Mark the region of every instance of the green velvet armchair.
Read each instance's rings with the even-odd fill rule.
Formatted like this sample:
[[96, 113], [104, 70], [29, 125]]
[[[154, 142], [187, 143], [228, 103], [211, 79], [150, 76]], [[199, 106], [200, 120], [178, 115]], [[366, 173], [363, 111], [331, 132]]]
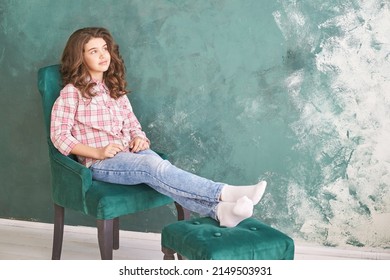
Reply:
[[119, 217], [126, 215], [169, 204], [174, 203], [178, 212], [178, 220], [188, 219], [189, 211], [185, 209], [168, 197], [161, 194], [144, 184], [129, 186], [100, 182], [92, 179], [90, 170], [76, 161], [74, 157], [61, 154], [53, 145], [49, 137], [51, 112], [52, 107], [59, 94], [61, 87], [61, 79], [59, 71], [59, 65], [51, 65], [38, 70], [38, 88], [42, 98], [43, 110], [47, 137], [52, 179], [52, 197], [54, 204], [54, 229], [52, 255], [52, 259], [60, 259], [62, 248], [64, 224], [64, 214], [66, 208], [75, 210], [88, 215], [95, 217], [97, 222], [97, 233], [101, 259], [113, 259], [113, 249], [119, 249]]

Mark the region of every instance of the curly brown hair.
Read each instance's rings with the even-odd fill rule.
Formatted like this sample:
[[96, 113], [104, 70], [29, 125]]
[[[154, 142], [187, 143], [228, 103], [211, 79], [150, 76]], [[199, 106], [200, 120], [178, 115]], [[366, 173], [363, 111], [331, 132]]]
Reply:
[[119, 47], [115, 42], [111, 34], [107, 29], [100, 27], [87, 27], [75, 31], [69, 38], [62, 55], [60, 71], [62, 76], [63, 87], [67, 84], [72, 84], [79, 89], [83, 97], [90, 98], [94, 96], [90, 89], [97, 83], [91, 82], [90, 75], [84, 61], [84, 46], [93, 38], [101, 38], [106, 42], [111, 58], [111, 62], [108, 69], [103, 76], [104, 81], [110, 92], [111, 97], [116, 99], [123, 95], [127, 94], [129, 91], [126, 89], [127, 85], [125, 78], [125, 64], [119, 52]]

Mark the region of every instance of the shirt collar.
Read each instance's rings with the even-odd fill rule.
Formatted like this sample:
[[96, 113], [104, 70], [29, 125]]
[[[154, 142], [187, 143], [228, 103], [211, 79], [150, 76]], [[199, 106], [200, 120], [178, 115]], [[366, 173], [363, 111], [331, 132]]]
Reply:
[[95, 89], [100, 92], [101, 91], [103, 91], [107, 93], [109, 92], [109, 90], [105, 83], [101, 81], [93, 79], [90, 80], [95, 83], [94, 89]]

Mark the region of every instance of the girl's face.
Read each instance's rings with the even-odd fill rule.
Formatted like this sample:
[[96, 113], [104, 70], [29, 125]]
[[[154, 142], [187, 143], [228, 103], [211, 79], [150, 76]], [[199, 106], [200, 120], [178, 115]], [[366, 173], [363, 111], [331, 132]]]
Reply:
[[110, 63], [111, 57], [106, 43], [104, 39], [100, 38], [93, 38], [85, 44], [84, 49], [84, 61], [92, 78], [96, 80], [102, 81], [103, 77], [103, 73], [108, 70]]

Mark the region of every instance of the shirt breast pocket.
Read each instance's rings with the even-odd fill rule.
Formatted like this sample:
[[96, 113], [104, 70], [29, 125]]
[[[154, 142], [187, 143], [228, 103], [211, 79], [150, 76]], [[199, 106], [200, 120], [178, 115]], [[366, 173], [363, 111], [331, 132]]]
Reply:
[[110, 131], [110, 128], [112, 120], [110, 109], [106, 106], [106, 102], [101, 98], [97, 98], [97, 96], [93, 98], [86, 101], [82, 104], [79, 105], [78, 111], [76, 117], [78, 121], [88, 127], [100, 130]]

